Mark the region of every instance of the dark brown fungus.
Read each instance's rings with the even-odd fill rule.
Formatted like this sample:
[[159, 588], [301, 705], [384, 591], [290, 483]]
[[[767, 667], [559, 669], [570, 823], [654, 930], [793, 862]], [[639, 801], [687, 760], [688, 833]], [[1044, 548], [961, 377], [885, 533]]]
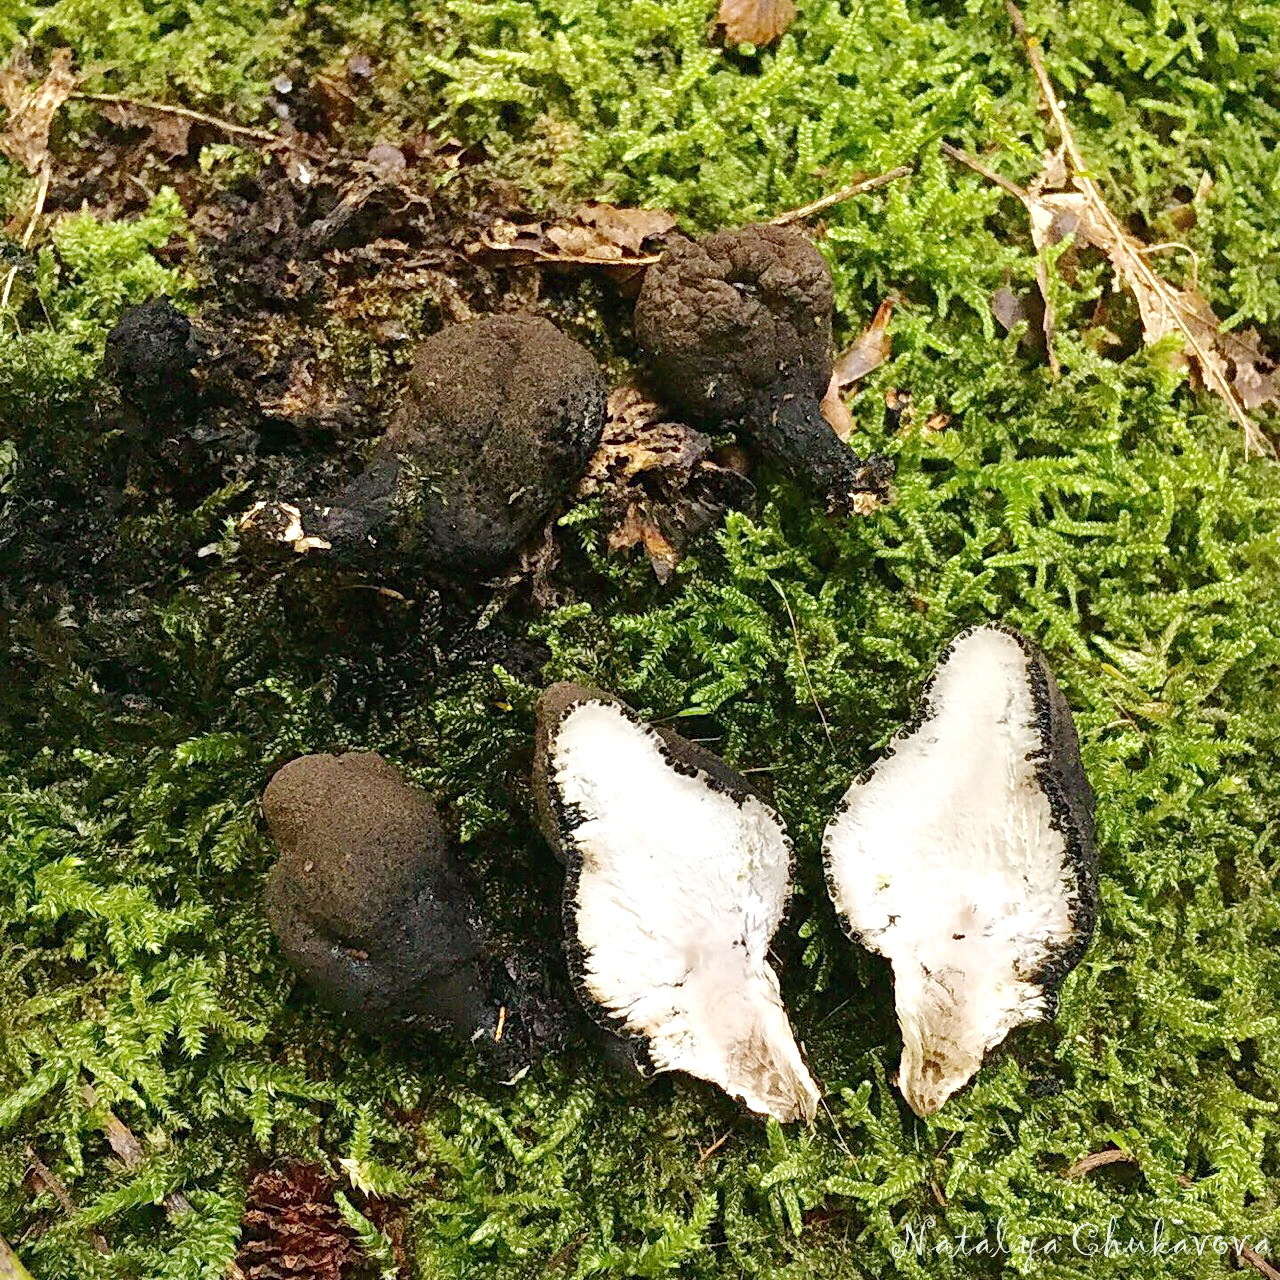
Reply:
[[635, 327], [658, 393], [678, 411], [711, 422], [737, 423], [771, 460], [807, 487], [833, 512], [867, 511], [888, 497], [893, 465], [883, 457], [860, 458], [834, 434], [819, 408], [831, 374], [832, 281], [825, 261], [805, 235], [791, 228], [761, 225], [713, 234], [698, 242], [678, 238], [647, 273], [636, 306]]

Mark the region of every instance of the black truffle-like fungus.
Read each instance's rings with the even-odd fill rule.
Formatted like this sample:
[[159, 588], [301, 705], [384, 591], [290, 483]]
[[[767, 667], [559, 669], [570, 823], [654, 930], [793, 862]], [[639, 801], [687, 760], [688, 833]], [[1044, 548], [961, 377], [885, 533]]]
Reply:
[[781, 819], [734, 769], [670, 731], [657, 731], [611, 695], [573, 684], [556, 684], [539, 699], [533, 782], [544, 832], [567, 864], [564, 913], [570, 967], [580, 997], [601, 1025], [636, 1043], [654, 1071], [684, 1071], [716, 1084], [752, 1109], [785, 1121], [813, 1117], [819, 1095], [795, 1040], [769, 959], [769, 946], [789, 900], [790, 844]]
[[365, 470], [345, 489], [324, 502], [259, 503], [245, 518], [245, 526], [301, 550], [411, 543], [446, 572], [491, 571], [510, 559], [560, 500], [574, 489], [603, 431], [606, 390], [604, 376], [591, 354], [544, 319], [529, 315], [494, 315], [443, 329], [420, 344], [401, 406], [376, 445]]
[[854, 781], [825, 833], [824, 850], [830, 895], [853, 937], [891, 961], [903, 1048], [898, 1086], [919, 1115], [933, 1114], [978, 1071], [985, 1054], [1021, 1023], [1052, 1017], [1061, 980], [1082, 958], [1096, 925], [1099, 877], [1093, 827], [1093, 794], [1084, 772], [1071, 713], [1041, 651], [1012, 629], [987, 624], [959, 634], [944, 653], [924, 693], [918, 719], [898, 736], [878, 763]]
[[681, 412], [713, 422], [737, 422], [773, 461], [818, 495], [830, 511], [847, 512], [887, 497], [893, 466], [884, 457], [860, 458], [839, 439], [821, 414], [820, 404], [831, 374], [832, 281], [825, 261], [804, 234], [790, 228], [762, 225], [717, 233], [697, 242], [678, 238], [646, 274], [635, 310], [635, 327], [658, 393]]
[[157, 298], [125, 309], [107, 336], [103, 365], [103, 373], [117, 384], [125, 401], [136, 410], [171, 416], [191, 406], [196, 398], [196, 385], [193, 371], [203, 351], [187, 318], [165, 298]]
[[267, 878], [266, 914], [289, 962], [328, 1005], [344, 1012], [359, 1028], [382, 1033], [408, 1022], [449, 1030], [486, 1048], [503, 1066], [519, 1063], [528, 1046], [521, 1043], [520, 1008], [507, 1006], [499, 966], [489, 957], [479, 906], [442, 828], [431, 799], [376, 753], [314, 754], [289, 762], [273, 776], [262, 798], [264, 817], [281, 855]]

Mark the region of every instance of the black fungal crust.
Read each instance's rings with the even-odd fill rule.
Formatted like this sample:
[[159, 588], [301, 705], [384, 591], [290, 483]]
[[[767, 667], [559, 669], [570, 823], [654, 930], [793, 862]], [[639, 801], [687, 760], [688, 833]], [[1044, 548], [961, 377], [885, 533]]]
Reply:
[[[971, 626], [956, 635], [941, 652], [919, 698], [916, 714], [883, 752], [880, 759], [853, 780], [862, 785], [874, 775], [881, 762], [894, 754], [897, 744], [913, 736], [933, 716], [932, 695], [939, 671], [960, 643], [979, 630], [994, 630], [1012, 637], [1027, 658], [1029, 680], [1042, 749], [1034, 758], [1037, 781], [1050, 803], [1051, 827], [1062, 834], [1066, 855], [1075, 874], [1077, 893], [1069, 908], [1074, 932], [1069, 943], [1055, 951], [1028, 981], [1041, 987], [1046, 1001], [1046, 1019], [1054, 1014], [1062, 982], [1084, 956], [1096, 927], [1099, 905], [1099, 872], [1094, 830], [1094, 793], [1084, 771], [1072, 713], [1042, 651], [1016, 629], [1005, 624], [993, 623]], [[829, 898], [839, 900], [824, 842], [823, 863]], [[862, 936], [842, 916], [841, 923], [850, 939], [866, 946]], [[842, 800], [833, 814], [830, 825], [848, 810], [848, 802]]]
[[[754, 787], [724, 761], [673, 731], [648, 724], [627, 703], [601, 690], [571, 682], [557, 682], [543, 691], [537, 703], [532, 780], [539, 824], [545, 839], [566, 867], [562, 907], [566, 956], [572, 984], [582, 1005], [597, 1026], [627, 1047], [628, 1064], [643, 1076], [652, 1075], [647, 1038], [627, 1031], [624, 1020], [600, 1007], [585, 984], [585, 952], [578, 941], [575, 908], [581, 870], [573, 834], [582, 819], [573, 807], [562, 804], [551, 772], [554, 737], [568, 712], [590, 702], [617, 708], [629, 721], [657, 735], [664, 760], [677, 772], [690, 776], [704, 775], [708, 786], [741, 806], [749, 797], [768, 804]], [[790, 858], [792, 844], [779, 817], [779, 823]]]
[[840, 441], [820, 412], [820, 401], [830, 378], [833, 288], [827, 263], [804, 234], [787, 227], [756, 225], [712, 235], [698, 242], [678, 238], [646, 273], [635, 311], [635, 329], [659, 394], [680, 412], [714, 422], [736, 421], [778, 465], [819, 496], [830, 511], [844, 513], [856, 508], [859, 497], [885, 499], [893, 467], [885, 458], [860, 459]]
[[107, 337], [103, 365], [103, 374], [117, 385], [124, 400], [135, 410], [169, 417], [191, 407], [196, 400], [197, 390], [193, 371], [203, 352], [186, 317], [174, 308], [168, 298], [158, 298], [125, 309]]
[[593, 356], [548, 321], [532, 315], [495, 315], [443, 329], [421, 343], [400, 408], [374, 452], [368, 470], [328, 504], [316, 531], [336, 544], [361, 540], [390, 518], [400, 538], [419, 544], [435, 563], [449, 570], [490, 571], [511, 558], [554, 506], [574, 489], [600, 439], [604, 423], [607, 383]]
[[278, 770], [263, 794], [262, 806], [269, 830], [282, 854], [267, 878], [267, 917], [290, 964], [329, 1006], [344, 1012], [357, 1028], [379, 1034], [410, 1022], [452, 1031], [503, 1058], [508, 1052], [520, 1061], [515, 1023], [507, 1046], [494, 1043], [499, 1020], [494, 974], [484, 950], [484, 936], [476, 900], [452, 852], [429, 796], [407, 783], [396, 768], [374, 753], [302, 756]]

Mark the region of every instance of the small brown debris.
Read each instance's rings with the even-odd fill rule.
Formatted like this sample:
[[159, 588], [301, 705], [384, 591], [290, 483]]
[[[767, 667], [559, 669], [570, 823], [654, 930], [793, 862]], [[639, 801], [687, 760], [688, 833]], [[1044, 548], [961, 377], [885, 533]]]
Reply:
[[664, 236], [676, 227], [676, 219], [665, 210], [624, 208], [598, 201], [589, 201], [579, 206], [573, 215], [585, 226], [595, 229], [604, 240], [634, 254], [639, 254], [646, 241]]
[[880, 304], [871, 322], [851, 345], [837, 358], [833, 370], [833, 377], [840, 390], [844, 391], [889, 359], [892, 352], [892, 343], [888, 325], [898, 299], [890, 296]]
[[1232, 366], [1232, 383], [1246, 408], [1252, 410], [1280, 399], [1280, 386], [1276, 382], [1277, 360], [1261, 349], [1260, 336], [1255, 328], [1221, 335], [1221, 348]]
[[353, 1233], [344, 1221], [333, 1196], [333, 1183], [320, 1166], [300, 1163], [259, 1172], [250, 1183], [237, 1262], [247, 1280], [342, 1280], [344, 1270], [358, 1259]]
[[821, 414], [841, 441], [847, 442], [854, 432], [856, 425], [851, 412], [841, 395], [836, 377], [834, 373], [820, 403]]
[[124, 101], [101, 103], [101, 114], [117, 127], [146, 129], [149, 133], [148, 146], [165, 159], [172, 159], [187, 154], [193, 120], [186, 116], [168, 112], [161, 113], [142, 110]]
[[8, 111], [8, 118], [0, 136], [0, 151], [32, 174], [39, 171], [48, 158], [49, 135], [53, 119], [74, 88], [76, 80], [71, 68], [71, 49], [58, 48], [52, 56], [47, 76], [39, 84], [29, 85], [30, 68], [23, 49], [14, 50], [7, 67], [0, 69], [0, 101]]
[[524, 255], [531, 261], [572, 265], [603, 265], [634, 266], [648, 265], [657, 260], [657, 254], [646, 250], [647, 242], [659, 241], [676, 227], [676, 218], [662, 210], [624, 208], [592, 200], [579, 206], [568, 221], [555, 224], [544, 221], [533, 223], [517, 223], [499, 217], [468, 250], [474, 254], [489, 252]]
[[773, 43], [791, 26], [798, 14], [793, 0], [721, 0], [715, 24], [723, 28], [726, 40], [732, 44], [747, 44], [762, 47]]
[[842, 398], [843, 393], [891, 357], [892, 345], [889, 324], [897, 299], [890, 296], [880, 304], [871, 322], [835, 361], [830, 382], [822, 402], [823, 415], [843, 442], [848, 440], [854, 428], [853, 419]]
[[1080, 1178], [1099, 1168], [1118, 1163], [1139, 1164], [1137, 1158], [1130, 1153], [1118, 1148], [1109, 1148], [1090, 1154], [1078, 1160], [1063, 1172], [1063, 1177], [1070, 1179]]
[[712, 460], [710, 439], [682, 423], [666, 420], [663, 411], [635, 387], [625, 386], [610, 393], [604, 434], [579, 490], [581, 496], [602, 496], [608, 526], [607, 545], [614, 553], [642, 545], [660, 582], [668, 582], [690, 541], [719, 518], [728, 506], [742, 504], [752, 493], [751, 483], [737, 470]]

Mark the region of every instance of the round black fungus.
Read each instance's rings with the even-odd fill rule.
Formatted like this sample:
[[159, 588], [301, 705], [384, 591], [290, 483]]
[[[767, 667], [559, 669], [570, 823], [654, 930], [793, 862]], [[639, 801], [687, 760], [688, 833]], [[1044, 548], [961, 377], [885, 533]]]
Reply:
[[404, 397], [389, 429], [376, 444], [367, 467], [344, 490], [323, 502], [304, 500], [256, 504], [241, 522], [242, 532], [305, 551], [392, 545], [415, 549], [446, 574], [495, 570], [512, 557], [559, 502], [573, 491], [602, 435], [607, 389], [602, 371], [588, 352], [541, 317], [497, 315], [446, 328], [421, 343]]
[[773, 461], [814, 492], [832, 512], [863, 510], [886, 497], [893, 467], [883, 458], [860, 459], [840, 440], [820, 413], [820, 402], [831, 375], [832, 282], [826, 262], [803, 234], [790, 228], [762, 225], [714, 234], [699, 242], [678, 238], [646, 274], [635, 311], [635, 327], [658, 393], [680, 412], [714, 422], [736, 421]]
[[267, 916], [289, 962], [330, 1007], [343, 1011], [363, 1030], [381, 1031], [413, 1020], [492, 1044], [506, 1031], [485, 949], [478, 905], [445, 836], [430, 797], [404, 780], [398, 770], [374, 753], [316, 754], [291, 761], [273, 777], [262, 797], [263, 813], [281, 856], [267, 878]]
[[188, 319], [165, 298], [159, 298], [126, 309], [108, 335], [103, 366], [103, 373], [119, 387], [122, 397], [134, 408], [171, 416], [195, 403], [196, 387], [193, 371], [201, 355], [201, 347], [194, 335]]

